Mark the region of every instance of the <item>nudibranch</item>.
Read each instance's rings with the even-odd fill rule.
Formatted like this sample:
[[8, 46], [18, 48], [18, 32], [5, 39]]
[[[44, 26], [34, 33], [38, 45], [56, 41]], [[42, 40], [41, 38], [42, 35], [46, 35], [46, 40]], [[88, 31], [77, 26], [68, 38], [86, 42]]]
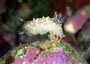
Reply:
[[[51, 34], [51, 32], [58, 37], [58, 40], [61, 40], [64, 37], [63, 30], [62, 30], [62, 23], [61, 23], [60, 17], [61, 18], [61, 14], [58, 15], [57, 13], [55, 12], [54, 18], [50, 18], [50, 17], [37, 18], [37, 19], [34, 19], [32, 21], [28, 21], [24, 24], [24, 30], [27, 35], [29, 35], [29, 36], [33, 34], [33, 35], [36, 35], [39, 34], [42, 35], [48, 33], [49, 32]], [[53, 39], [52, 37], [49, 38]], [[55, 38], [54, 39], [55, 39]]]

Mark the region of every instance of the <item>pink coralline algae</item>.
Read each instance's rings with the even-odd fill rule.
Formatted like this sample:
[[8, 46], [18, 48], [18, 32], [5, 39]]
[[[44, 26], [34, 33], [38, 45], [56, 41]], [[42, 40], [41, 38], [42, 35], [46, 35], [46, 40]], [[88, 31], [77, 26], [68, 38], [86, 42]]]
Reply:
[[[79, 64], [77, 61], [74, 60], [72, 60], [72, 58], [70, 59], [70, 57], [68, 56], [68, 54], [67, 54], [61, 50], [61, 48], [55, 48], [55, 49], [53, 49], [53, 51], [44, 51], [44, 52], [42, 52], [42, 53], [37, 55], [37, 51], [39, 50], [35, 48], [32, 48], [28, 50], [25, 55], [21, 56], [15, 59], [15, 61], [12, 64], [75, 64], [76, 63]], [[55, 51], [55, 50], [57, 50]], [[74, 62], [74, 63], [73, 63]]]
[[21, 64], [26, 63], [27, 64], [33, 60], [36, 56], [38, 54], [39, 50], [35, 48], [29, 48], [31, 49], [27, 49], [29, 50], [25, 53], [26, 54], [19, 57], [18, 56], [12, 64]]
[[57, 52], [53, 52], [51, 53], [47, 53], [43, 55], [42, 55], [35, 60], [36, 61], [32, 63], [37, 64], [69, 64], [71, 63], [67, 60], [68, 58], [67, 54], [66, 54], [62, 52], [62, 53]]

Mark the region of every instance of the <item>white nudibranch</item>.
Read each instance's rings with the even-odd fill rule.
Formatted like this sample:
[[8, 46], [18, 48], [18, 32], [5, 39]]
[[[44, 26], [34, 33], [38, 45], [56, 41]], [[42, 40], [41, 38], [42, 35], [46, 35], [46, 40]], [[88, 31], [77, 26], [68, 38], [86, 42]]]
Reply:
[[31, 21], [26, 22], [24, 25], [24, 29], [26, 34], [29, 35], [33, 34], [34, 35], [40, 34], [41, 35], [46, 34], [48, 32], [53, 32], [55, 36], [56, 35], [63, 35], [62, 27], [61, 26], [62, 24], [57, 25], [54, 21], [54, 18], [46, 17], [42, 17], [44, 18], [40, 18], [34, 19]]

